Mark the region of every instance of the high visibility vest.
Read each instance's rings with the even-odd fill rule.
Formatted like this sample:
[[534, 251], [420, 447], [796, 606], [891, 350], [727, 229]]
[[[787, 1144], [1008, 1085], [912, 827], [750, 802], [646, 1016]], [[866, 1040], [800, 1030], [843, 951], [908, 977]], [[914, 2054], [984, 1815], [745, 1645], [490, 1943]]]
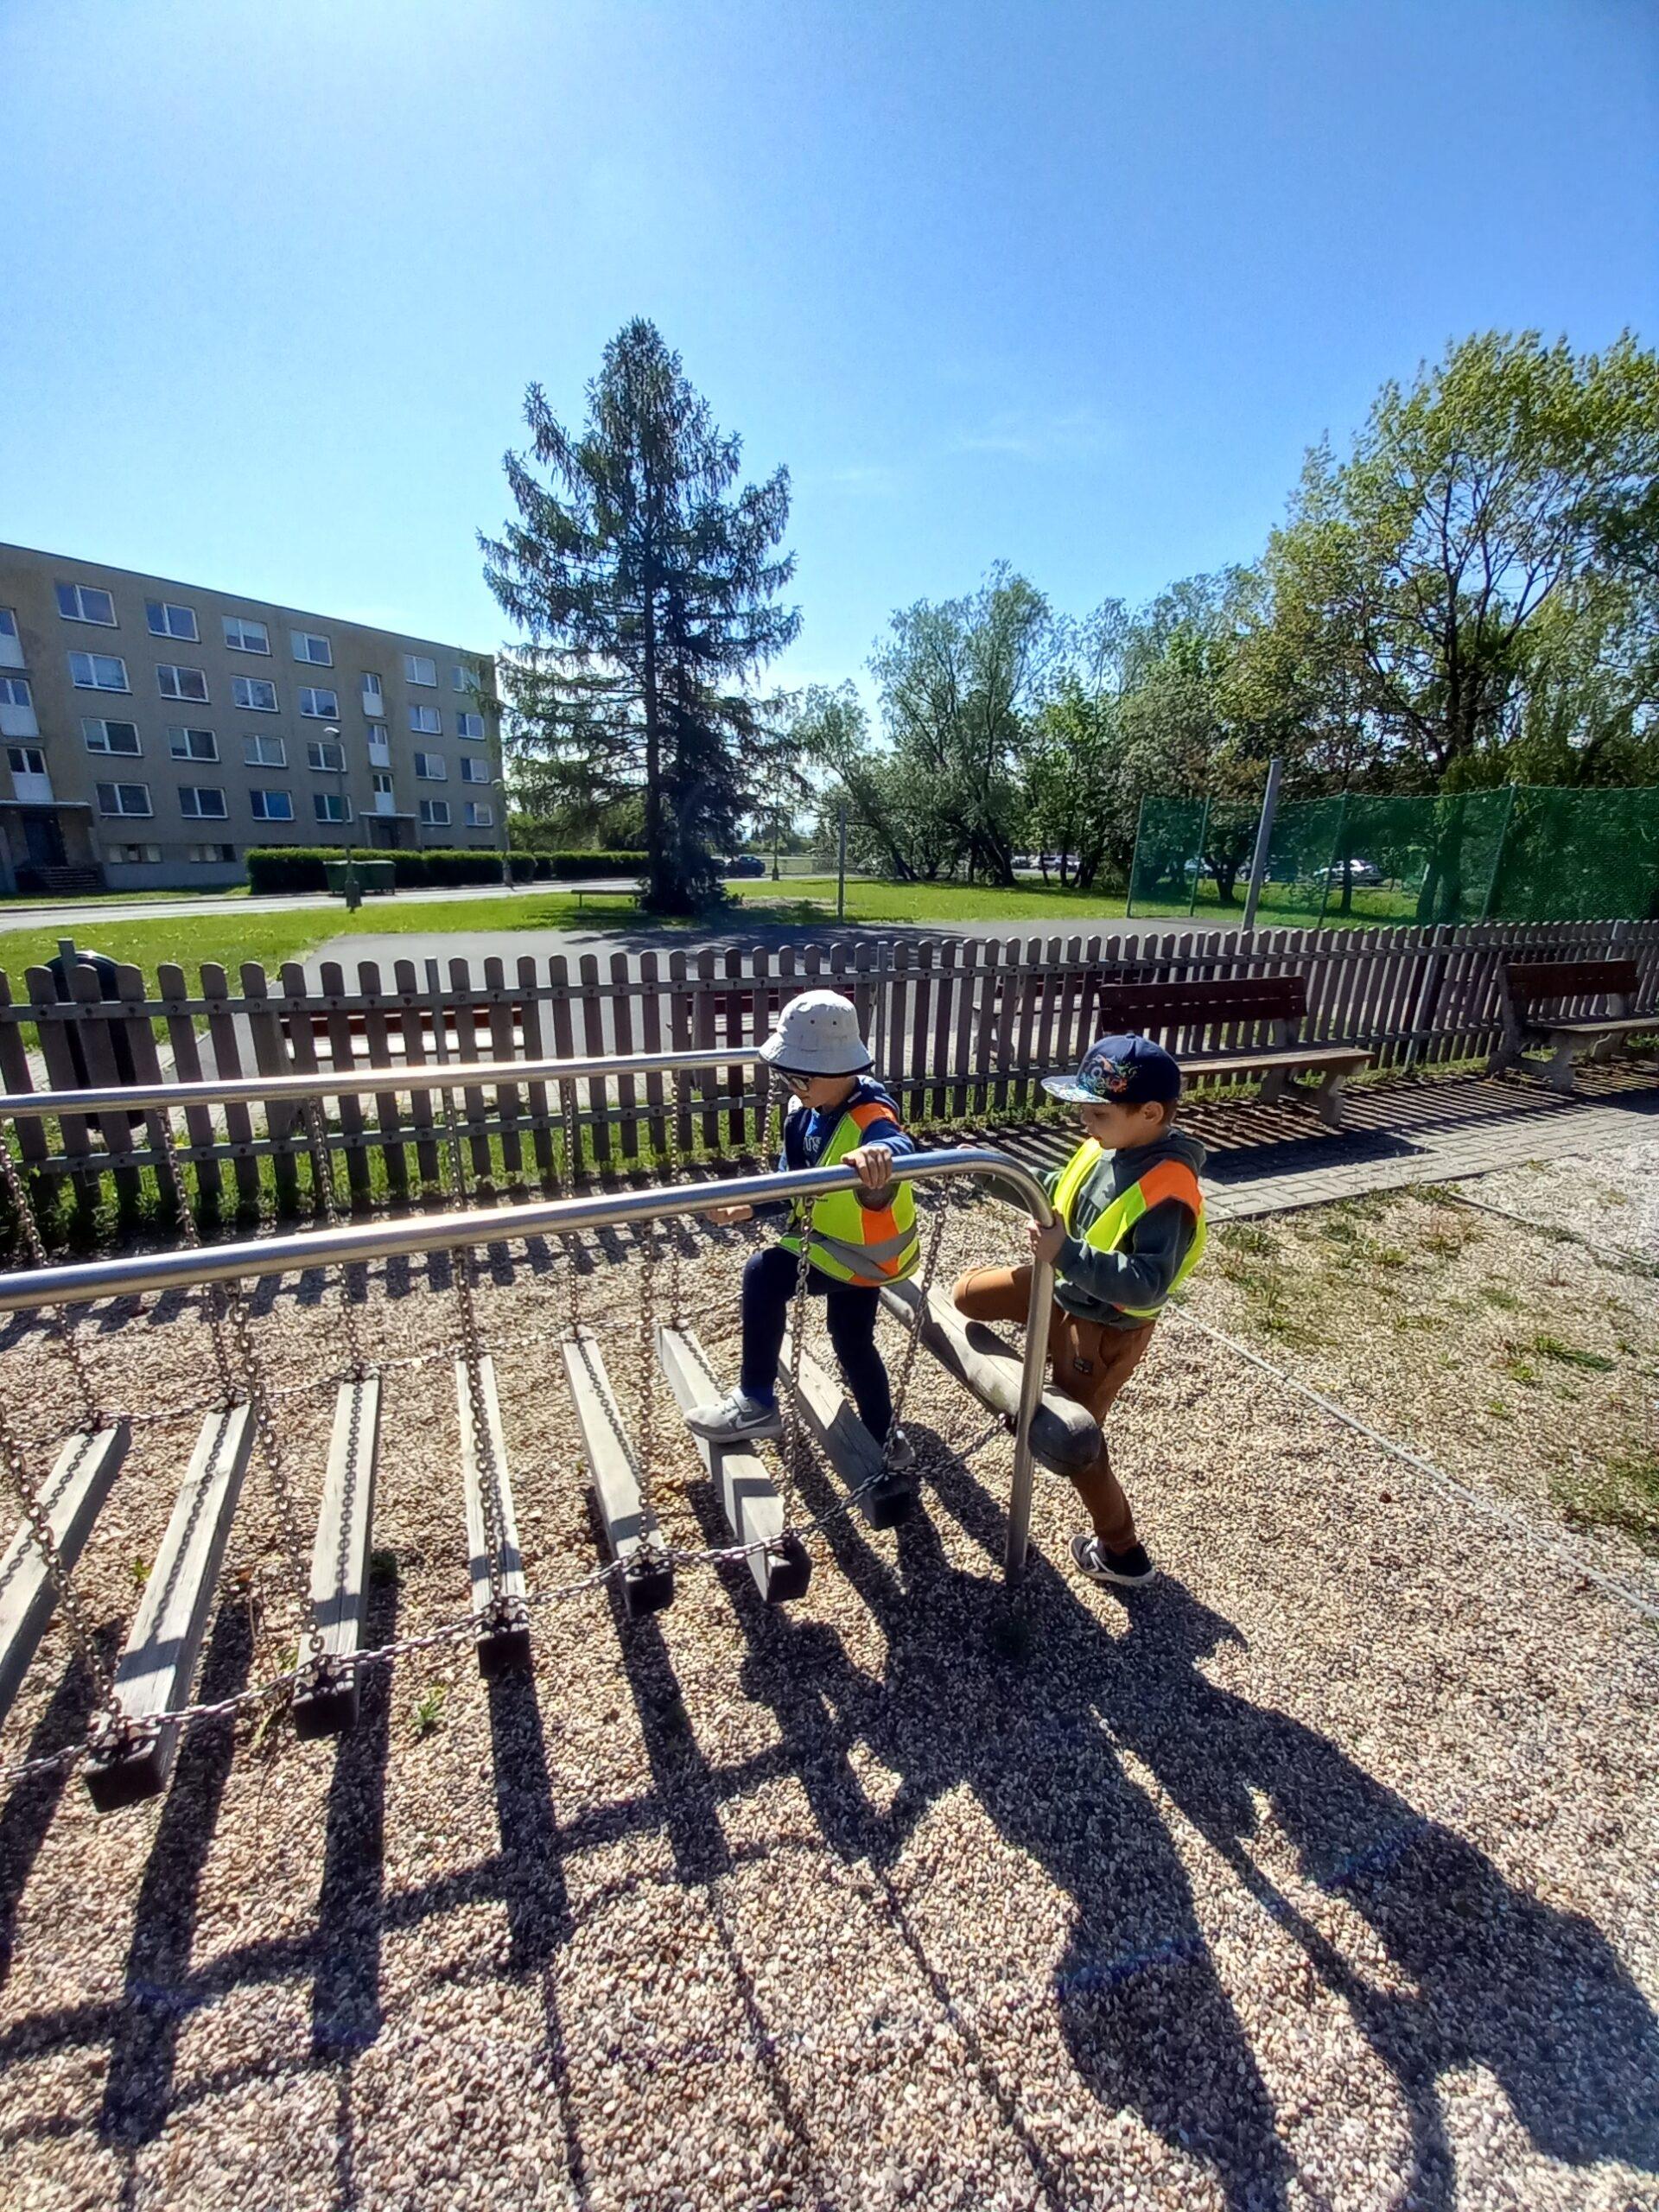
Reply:
[[[836, 1192], [817, 1198], [810, 1206], [808, 1235], [812, 1265], [838, 1281], [871, 1287], [909, 1275], [916, 1267], [919, 1255], [914, 1198], [907, 1184], [894, 1183], [887, 1205], [873, 1208], [861, 1205], [854, 1191]], [[849, 1107], [842, 1116], [817, 1165], [836, 1166], [862, 1141], [863, 1130], [875, 1122], [893, 1120], [891, 1108], [874, 1102]], [[785, 1248], [798, 1253], [803, 1207], [798, 1200], [792, 1208], [792, 1228], [780, 1241]]]
[[[1154, 1163], [1097, 1216], [1080, 1238], [1087, 1248], [1114, 1252], [1124, 1245], [1135, 1224], [1151, 1208], [1166, 1200], [1176, 1199], [1194, 1215], [1194, 1235], [1170, 1285], [1171, 1294], [1186, 1280], [1201, 1259], [1207, 1238], [1204, 1199], [1198, 1178], [1188, 1166], [1172, 1160]], [[1087, 1139], [1079, 1146], [1058, 1176], [1052, 1200], [1070, 1236], [1077, 1198], [1103, 1154], [1097, 1141]], [[1125, 1306], [1117, 1309], [1135, 1319], [1154, 1318], [1160, 1307], [1136, 1308]]]

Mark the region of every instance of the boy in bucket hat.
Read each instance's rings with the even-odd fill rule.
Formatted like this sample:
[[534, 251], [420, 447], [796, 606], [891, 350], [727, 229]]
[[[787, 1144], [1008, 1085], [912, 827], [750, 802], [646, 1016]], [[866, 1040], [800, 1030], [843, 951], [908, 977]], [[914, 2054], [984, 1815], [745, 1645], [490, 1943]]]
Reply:
[[[783, 1433], [776, 1389], [781, 1346], [798, 1280], [801, 1236], [808, 1237], [810, 1292], [825, 1297], [828, 1332], [862, 1422], [878, 1445], [887, 1445], [893, 1418], [889, 1383], [874, 1338], [880, 1285], [912, 1273], [918, 1257], [914, 1203], [909, 1186], [892, 1181], [893, 1157], [914, 1150], [891, 1096], [869, 1073], [872, 1063], [852, 1004], [833, 990], [814, 989], [799, 994], [785, 1008], [760, 1052], [795, 1096], [784, 1123], [780, 1169], [793, 1170], [840, 1164], [855, 1170], [859, 1187], [790, 1207], [790, 1228], [779, 1242], [752, 1255], [744, 1270], [741, 1294], [743, 1344], [739, 1385], [723, 1399], [693, 1408], [687, 1420], [694, 1433], [719, 1443], [778, 1437]], [[893, 1437], [887, 1464], [894, 1469], [908, 1465], [914, 1455], [900, 1432]], [[752, 1208], [735, 1205], [710, 1211], [710, 1221], [727, 1224], [750, 1218]]]
[[[1197, 1264], [1205, 1241], [1204, 1202], [1198, 1178], [1206, 1156], [1204, 1146], [1173, 1126], [1182, 1083], [1179, 1065], [1162, 1046], [1141, 1035], [1111, 1035], [1094, 1042], [1074, 1075], [1044, 1078], [1044, 1090], [1076, 1107], [1084, 1138], [1065, 1167], [1041, 1179], [1055, 1208], [1057, 1222], [1046, 1231], [1029, 1224], [1033, 1252], [1054, 1262], [1056, 1277], [1049, 1345], [1054, 1382], [1101, 1421], [1147, 1349], [1159, 1310]], [[1130, 1588], [1155, 1577], [1103, 1440], [1095, 1463], [1072, 1478], [1094, 1526], [1071, 1541], [1073, 1561], [1090, 1580]], [[954, 1303], [969, 1318], [987, 1321], [1025, 1319], [1031, 1268], [970, 1269], [954, 1287]]]

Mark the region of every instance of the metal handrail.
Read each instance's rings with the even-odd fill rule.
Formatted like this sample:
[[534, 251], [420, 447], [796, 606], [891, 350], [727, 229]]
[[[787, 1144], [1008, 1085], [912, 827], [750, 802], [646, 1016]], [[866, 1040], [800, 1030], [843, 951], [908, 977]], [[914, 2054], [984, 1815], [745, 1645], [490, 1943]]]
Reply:
[[[670, 1216], [798, 1198], [812, 1198], [857, 1187], [860, 1178], [850, 1167], [833, 1166], [619, 1192], [300, 1231], [291, 1235], [0, 1273], [0, 1313], [176, 1290], [252, 1276], [271, 1276], [310, 1268], [338, 1266], [643, 1223]], [[1052, 1264], [1033, 1255], [1005, 1554], [1005, 1575], [1011, 1584], [1020, 1580], [1027, 1557], [1033, 1475], [1030, 1438], [1043, 1387], [1053, 1288]], [[900, 1155], [893, 1163], [894, 1180], [925, 1181], [959, 1175], [997, 1181], [1017, 1194], [1039, 1227], [1053, 1224], [1052, 1206], [1039, 1179], [1020, 1162], [993, 1147]], [[452, 1086], [475, 1077], [477, 1071], [453, 1062], [435, 1073]], [[683, 1064], [753, 1056], [739, 1052], [674, 1056]], [[107, 1096], [130, 1101], [135, 1094], [125, 1090]], [[564, 1062], [566, 1074], [585, 1064]]]
[[[320, 1068], [283, 1075], [141, 1084], [0, 1095], [0, 1118], [16, 1119], [238, 1104], [286, 1103], [340, 1095], [486, 1087], [588, 1079], [614, 1074], [648, 1074], [752, 1063], [762, 1056], [759, 1046], [734, 1045], [627, 1055], [594, 1055], [556, 1059], [481, 1061], [453, 1058], [390, 1067], [365, 1066], [347, 1071]], [[667, 1109], [647, 1104], [641, 1115]]]

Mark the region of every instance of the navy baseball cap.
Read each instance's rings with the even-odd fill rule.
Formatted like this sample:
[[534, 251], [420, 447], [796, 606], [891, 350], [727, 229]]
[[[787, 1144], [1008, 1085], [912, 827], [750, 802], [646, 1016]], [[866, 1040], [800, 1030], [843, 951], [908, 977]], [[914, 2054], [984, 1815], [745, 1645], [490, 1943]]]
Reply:
[[1070, 1103], [1101, 1103], [1128, 1105], [1174, 1101], [1179, 1095], [1183, 1078], [1179, 1063], [1163, 1046], [1140, 1034], [1116, 1034], [1100, 1038], [1090, 1046], [1075, 1074], [1042, 1078], [1042, 1088], [1053, 1097]]

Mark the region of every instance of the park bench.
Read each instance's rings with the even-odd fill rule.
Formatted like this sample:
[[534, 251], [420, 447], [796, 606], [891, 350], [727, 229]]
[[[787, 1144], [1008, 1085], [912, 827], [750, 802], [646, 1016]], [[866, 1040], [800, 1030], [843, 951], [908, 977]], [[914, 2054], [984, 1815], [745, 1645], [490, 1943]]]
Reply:
[[[1179, 1058], [1189, 1084], [1261, 1077], [1263, 1103], [1282, 1100], [1296, 1076], [1317, 1073], [1320, 1078], [1313, 1100], [1322, 1121], [1333, 1128], [1341, 1126], [1341, 1090], [1349, 1078], [1370, 1063], [1374, 1054], [1366, 1048], [1303, 1041], [1300, 1034], [1306, 1010], [1306, 982], [1297, 975], [1140, 983], [1102, 981], [1096, 988], [1096, 1033], [1138, 1033], [1155, 1037]], [[1305, 1096], [1299, 1085], [1291, 1095]]]
[[1500, 1008], [1503, 1035], [1487, 1063], [1489, 1074], [1526, 1064], [1522, 1055], [1531, 1046], [1542, 1046], [1551, 1053], [1548, 1062], [1535, 1070], [1559, 1092], [1574, 1093], [1574, 1061], [1583, 1053], [1599, 1060], [1608, 1057], [1619, 1039], [1646, 1032], [1659, 1033], [1659, 1007], [1643, 1014], [1633, 1010], [1640, 981], [1634, 959], [1541, 960], [1523, 958], [1504, 960], [1499, 969]]

